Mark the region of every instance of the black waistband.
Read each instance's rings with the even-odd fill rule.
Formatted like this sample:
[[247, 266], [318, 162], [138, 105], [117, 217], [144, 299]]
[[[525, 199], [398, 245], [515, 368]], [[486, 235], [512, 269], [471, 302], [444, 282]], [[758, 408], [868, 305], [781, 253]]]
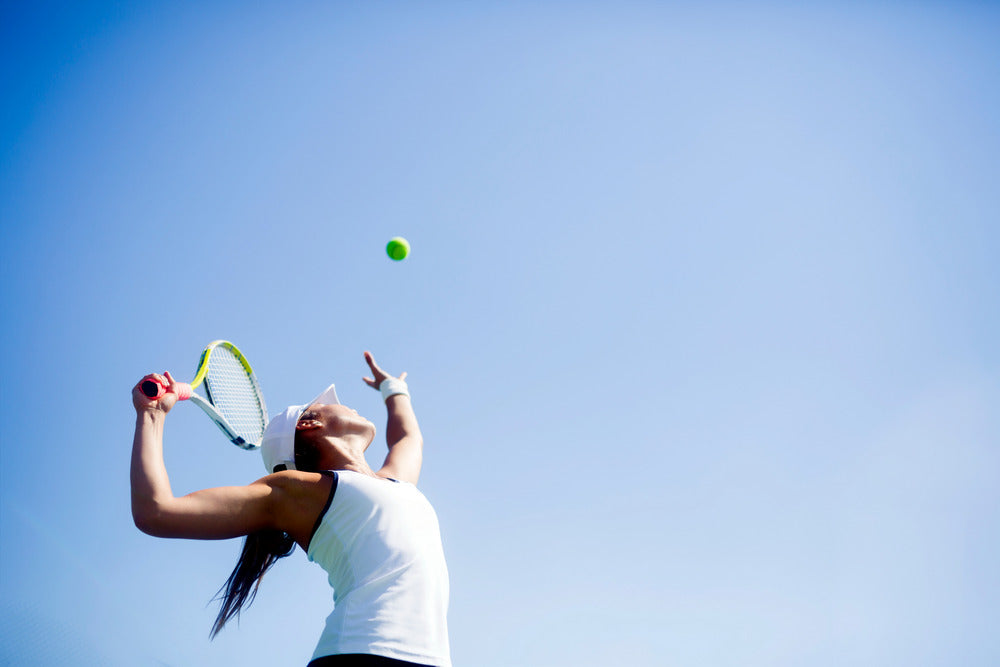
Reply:
[[308, 667], [431, 667], [426, 665], [379, 656], [363, 654], [344, 654], [317, 658], [309, 662]]

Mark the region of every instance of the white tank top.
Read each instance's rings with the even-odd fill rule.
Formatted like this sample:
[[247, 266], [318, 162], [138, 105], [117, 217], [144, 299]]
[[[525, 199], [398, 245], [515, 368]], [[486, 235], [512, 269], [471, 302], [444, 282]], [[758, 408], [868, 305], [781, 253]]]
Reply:
[[350, 471], [335, 471], [329, 505], [320, 518], [308, 547], [308, 558], [323, 567], [333, 588], [334, 610], [328, 617], [313, 659], [330, 655], [361, 653], [444, 667], [451, 666], [446, 617], [449, 594], [449, 582], [437, 517], [430, 503], [413, 484], [371, 477]]

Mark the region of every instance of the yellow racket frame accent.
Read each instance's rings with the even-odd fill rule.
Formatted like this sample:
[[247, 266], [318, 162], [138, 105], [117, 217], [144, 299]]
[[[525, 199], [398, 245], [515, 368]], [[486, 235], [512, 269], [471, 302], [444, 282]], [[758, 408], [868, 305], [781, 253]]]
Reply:
[[203, 352], [200, 358], [198, 369], [194, 378], [190, 383], [193, 389], [202, 383], [207, 374], [210, 355], [218, 347], [225, 347], [230, 350], [243, 367], [249, 376], [254, 379], [256, 385], [256, 377], [252, 368], [242, 352], [232, 343], [228, 341], [219, 339], [211, 342]]

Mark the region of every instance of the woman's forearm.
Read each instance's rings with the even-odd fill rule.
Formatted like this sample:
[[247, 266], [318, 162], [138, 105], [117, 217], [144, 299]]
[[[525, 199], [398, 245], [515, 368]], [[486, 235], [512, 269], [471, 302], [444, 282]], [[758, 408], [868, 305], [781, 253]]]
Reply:
[[403, 440], [413, 440], [422, 445], [422, 437], [412, 405], [410, 397], [404, 394], [397, 394], [389, 397], [386, 401], [386, 406], [388, 414], [387, 421], [386, 440], [390, 449]]
[[131, 499], [133, 518], [137, 526], [145, 532], [158, 513], [158, 507], [173, 496], [163, 458], [162, 448], [165, 414], [154, 411], [142, 411], [137, 414], [131, 462]]

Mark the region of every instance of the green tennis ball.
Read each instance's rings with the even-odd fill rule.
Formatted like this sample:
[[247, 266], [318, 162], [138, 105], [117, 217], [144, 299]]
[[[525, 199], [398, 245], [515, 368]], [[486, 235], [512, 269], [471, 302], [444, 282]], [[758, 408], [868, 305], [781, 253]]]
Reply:
[[387, 254], [393, 261], [400, 261], [404, 259], [408, 256], [410, 249], [410, 244], [404, 237], [393, 237], [388, 243], [386, 247]]

